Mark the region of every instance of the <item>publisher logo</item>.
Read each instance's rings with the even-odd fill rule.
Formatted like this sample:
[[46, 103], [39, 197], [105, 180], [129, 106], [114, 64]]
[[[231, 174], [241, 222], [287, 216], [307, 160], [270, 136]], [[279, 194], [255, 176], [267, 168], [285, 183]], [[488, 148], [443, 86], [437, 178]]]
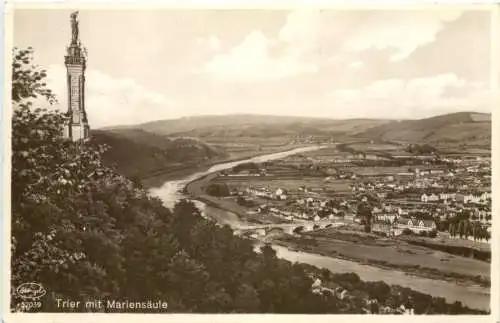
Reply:
[[19, 297], [25, 301], [31, 301], [38, 300], [46, 294], [46, 291], [41, 284], [33, 282], [28, 282], [20, 285], [16, 288], [16, 292]]

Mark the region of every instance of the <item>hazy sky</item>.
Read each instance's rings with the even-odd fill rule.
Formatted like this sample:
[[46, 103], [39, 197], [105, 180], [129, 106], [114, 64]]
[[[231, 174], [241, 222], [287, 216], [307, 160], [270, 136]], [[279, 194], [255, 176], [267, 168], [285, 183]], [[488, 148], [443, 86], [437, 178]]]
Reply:
[[[80, 37], [88, 52], [86, 107], [91, 127], [133, 123], [201, 114], [248, 113], [313, 116], [339, 118], [367, 117], [384, 118], [416, 118], [456, 111], [490, 111], [490, 13], [486, 11], [454, 11], [449, 8], [444, 10], [397, 11], [297, 10], [293, 11], [263, 10], [202, 10], [141, 10], [80, 10]], [[36, 63], [49, 69], [49, 84], [58, 95], [62, 108], [66, 109], [66, 83], [64, 61], [65, 49], [71, 38], [69, 10], [17, 10], [14, 15], [14, 45], [20, 47], [34, 46]]]

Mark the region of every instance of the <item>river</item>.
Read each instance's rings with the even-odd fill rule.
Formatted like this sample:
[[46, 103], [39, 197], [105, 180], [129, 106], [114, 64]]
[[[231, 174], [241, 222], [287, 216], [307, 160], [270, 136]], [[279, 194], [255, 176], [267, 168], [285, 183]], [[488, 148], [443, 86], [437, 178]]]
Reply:
[[[359, 275], [362, 280], [369, 281], [383, 281], [389, 284], [401, 285], [430, 295], [443, 297], [449, 302], [459, 301], [472, 308], [490, 310], [490, 289], [479, 286], [463, 285], [447, 281], [425, 278], [406, 274], [400, 271], [384, 269], [351, 261], [309, 253], [290, 250], [281, 246], [274, 245], [273, 247], [277, 252], [278, 257], [294, 262], [302, 262], [322, 268], [326, 268], [335, 273], [353, 272]], [[161, 187], [149, 189], [151, 193], [161, 199], [167, 207], [172, 208], [177, 200], [190, 197], [183, 193], [184, 187], [190, 182], [211, 173], [231, 168], [241, 163], [252, 162], [260, 163], [266, 161], [281, 159], [287, 156], [319, 149], [323, 146], [312, 146], [293, 149], [288, 151], [260, 156], [243, 160], [218, 164], [205, 171], [195, 173], [183, 179], [167, 181]], [[234, 230], [249, 224], [233, 213], [222, 210], [199, 201], [193, 201], [206, 217], [214, 218], [217, 222], [230, 225]]]

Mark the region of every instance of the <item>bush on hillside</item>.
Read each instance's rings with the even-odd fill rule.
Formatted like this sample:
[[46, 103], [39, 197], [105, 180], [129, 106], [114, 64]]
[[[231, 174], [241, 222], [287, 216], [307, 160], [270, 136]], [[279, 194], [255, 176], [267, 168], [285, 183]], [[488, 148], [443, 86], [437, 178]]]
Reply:
[[252, 162], [247, 162], [249, 163], [242, 163], [235, 166], [232, 169], [234, 173], [237, 173], [246, 170], [259, 172], [259, 166], [256, 164]]
[[225, 197], [230, 195], [230, 190], [226, 183], [213, 183], [209, 185], [208, 185], [206, 189], [206, 192], [210, 195], [218, 197]]

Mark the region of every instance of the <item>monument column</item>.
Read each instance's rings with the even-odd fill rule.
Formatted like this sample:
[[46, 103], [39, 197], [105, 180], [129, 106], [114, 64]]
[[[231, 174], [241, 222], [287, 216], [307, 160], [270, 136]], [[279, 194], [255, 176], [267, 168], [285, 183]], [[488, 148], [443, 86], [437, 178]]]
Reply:
[[65, 131], [65, 136], [73, 141], [86, 140], [89, 136], [90, 129], [88, 123], [85, 107], [85, 79], [84, 75], [86, 67], [86, 56], [85, 51], [79, 39], [79, 32], [78, 11], [71, 14], [72, 41], [67, 49], [67, 54], [65, 57], [65, 63], [67, 70], [68, 96], [68, 113], [69, 119]]

